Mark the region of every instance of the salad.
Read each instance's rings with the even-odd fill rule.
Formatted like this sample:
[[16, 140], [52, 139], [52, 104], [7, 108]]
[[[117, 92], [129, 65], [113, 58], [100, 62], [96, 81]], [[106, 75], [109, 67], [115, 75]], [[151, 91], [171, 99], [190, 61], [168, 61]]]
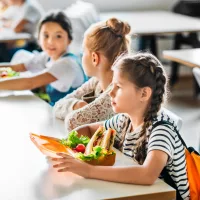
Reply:
[[4, 68], [0, 68], [0, 78], [6, 78], [19, 76], [20, 73], [13, 70], [11, 69], [13, 68], [7, 67], [2, 67]]

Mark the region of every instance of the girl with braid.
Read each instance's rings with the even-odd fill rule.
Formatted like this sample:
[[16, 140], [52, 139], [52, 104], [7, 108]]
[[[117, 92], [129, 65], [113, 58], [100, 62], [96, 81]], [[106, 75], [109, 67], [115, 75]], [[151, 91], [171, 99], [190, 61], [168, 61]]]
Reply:
[[161, 108], [161, 104], [165, 101], [167, 91], [166, 86], [167, 80], [165, 72], [161, 64], [156, 57], [148, 53], [139, 53], [135, 55], [125, 55], [117, 60], [113, 67], [114, 76], [112, 81], [113, 87], [110, 93], [113, 111], [119, 113], [107, 121], [83, 126], [75, 129], [80, 135], [87, 135], [90, 137], [100, 125], [104, 125], [106, 129], [111, 128], [116, 129], [115, 147], [119, 149], [126, 155], [137, 161], [140, 165], [118, 167], [98, 166], [92, 166], [71, 157], [65, 154], [59, 153], [62, 158], [54, 158], [53, 160], [58, 162], [54, 166], [59, 172], [70, 171], [86, 178], [98, 179], [116, 182], [147, 185], [153, 184], [158, 177], [162, 178], [161, 173], [164, 167], [176, 185], [180, 199], [190, 199], [189, 185], [187, 177], [184, 148], [176, 133], [176, 126], [174, 122], [167, 114], [165, 109]]

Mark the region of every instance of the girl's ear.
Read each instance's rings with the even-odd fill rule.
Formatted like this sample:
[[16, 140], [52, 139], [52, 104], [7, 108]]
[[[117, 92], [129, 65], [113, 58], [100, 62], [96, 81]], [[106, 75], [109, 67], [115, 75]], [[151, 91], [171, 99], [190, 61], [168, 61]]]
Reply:
[[99, 53], [93, 52], [92, 53], [92, 62], [94, 67], [95, 65], [95, 67], [99, 64], [100, 58], [98, 54]]
[[145, 87], [141, 89], [141, 94], [140, 101], [143, 102], [148, 101], [151, 97], [152, 93], [152, 89], [149, 87]]

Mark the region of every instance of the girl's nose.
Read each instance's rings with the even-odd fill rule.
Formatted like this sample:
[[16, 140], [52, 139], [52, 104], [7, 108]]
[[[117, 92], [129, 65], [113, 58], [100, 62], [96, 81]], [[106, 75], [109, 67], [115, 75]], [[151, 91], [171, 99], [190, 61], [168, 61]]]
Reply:
[[114, 85], [112, 85], [112, 88], [110, 92], [109, 91], [109, 96], [112, 97], [113, 97], [114, 93]]
[[53, 38], [49, 37], [48, 39], [48, 43], [51, 44], [53, 43]]

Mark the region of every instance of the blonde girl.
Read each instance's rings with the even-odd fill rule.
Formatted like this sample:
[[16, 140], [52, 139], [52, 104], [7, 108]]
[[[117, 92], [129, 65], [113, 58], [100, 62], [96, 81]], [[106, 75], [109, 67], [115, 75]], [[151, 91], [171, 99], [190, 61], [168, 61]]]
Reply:
[[68, 95], [56, 103], [54, 107], [54, 115], [58, 118], [64, 120], [65, 118], [65, 126], [67, 132], [81, 125], [94, 122], [105, 120], [111, 117], [115, 114], [112, 109], [109, 93], [110, 89], [111, 89], [110, 84], [112, 80], [113, 74], [111, 67], [117, 56], [129, 50], [129, 39], [127, 34], [130, 32], [130, 26], [126, 23], [115, 18], [111, 18], [105, 22], [100, 22], [93, 25], [87, 30], [84, 36], [83, 45], [83, 52], [82, 63], [84, 71], [88, 77], [92, 77], [91, 79], [71, 94]]

